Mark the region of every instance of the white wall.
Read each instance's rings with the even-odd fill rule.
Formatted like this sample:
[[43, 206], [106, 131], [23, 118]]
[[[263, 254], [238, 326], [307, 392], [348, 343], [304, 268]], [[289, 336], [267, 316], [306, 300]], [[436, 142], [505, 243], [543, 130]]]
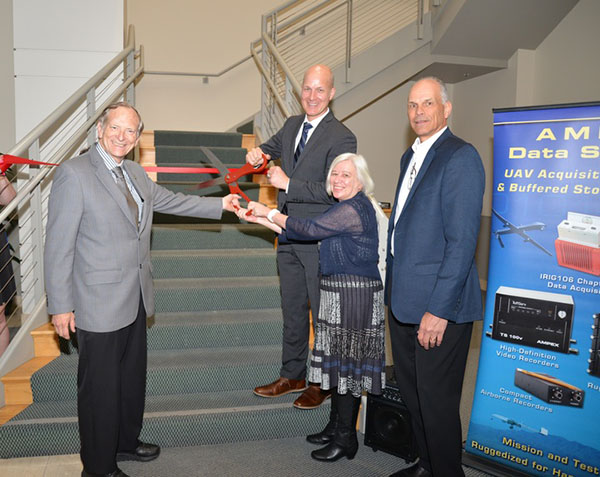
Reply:
[[600, 0], [580, 0], [567, 17], [561, 22], [536, 51], [534, 99], [537, 104], [551, 104], [600, 100], [600, 55], [599, 51], [600, 39]]
[[15, 127], [14, 123], [15, 115], [14, 80], [13, 57], [13, 49], [12, 2], [8, 0], [2, 0], [0, 3], [0, 65], [2, 65], [0, 71], [0, 152], [7, 152], [15, 143]]
[[[481, 155], [486, 169], [487, 183], [483, 214], [490, 215], [493, 154], [493, 108], [594, 101], [600, 100], [598, 81], [600, 74], [600, 56], [597, 49], [600, 44], [600, 28], [596, 27], [600, 15], [600, 0], [581, 0], [535, 51], [519, 50], [509, 60], [509, 68], [449, 86], [449, 93], [454, 106], [450, 126], [454, 133], [475, 145]], [[379, 200], [392, 201], [397, 179], [398, 163], [401, 154], [411, 143], [413, 139], [406, 116], [407, 85], [395, 90], [350, 118], [346, 123], [358, 137], [359, 150], [368, 160], [376, 185], [376, 195]]]
[[16, 139], [23, 137], [123, 48], [123, 0], [52, 0], [13, 0], [15, 98], [16, 104]]
[[[144, 46], [146, 71], [157, 71], [208, 73], [218, 73], [250, 54], [250, 42], [260, 37], [262, 14], [282, 4], [282, 0], [223, 0], [216, 2], [209, 0], [169, 0], [127, 0], [127, 21], [136, 27], [136, 42]], [[148, 129], [167, 129], [225, 131], [252, 117], [260, 108], [260, 86], [259, 75], [253, 60], [249, 60], [220, 78], [210, 78], [208, 84], [204, 84], [201, 77], [161, 76], [146, 74], [136, 89], [136, 102]]]

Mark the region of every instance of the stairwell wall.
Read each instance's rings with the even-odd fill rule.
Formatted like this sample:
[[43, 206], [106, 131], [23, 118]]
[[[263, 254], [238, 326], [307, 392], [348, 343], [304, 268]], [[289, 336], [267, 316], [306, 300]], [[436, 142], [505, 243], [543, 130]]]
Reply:
[[[136, 43], [144, 45], [146, 71], [159, 71], [205, 73], [217, 73], [249, 55], [251, 42], [261, 36], [261, 15], [281, 4], [282, 0], [227, 0], [216, 2], [209, 0], [174, 0], [167, 2], [160, 0], [127, 0], [127, 22], [136, 27]], [[219, 78], [210, 77], [206, 84], [202, 77], [186, 76], [169, 76], [146, 74], [136, 88], [137, 105], [148, 129], [224, 131], [229, 130], [245, 119], [250, 119], [260, 108], [261, 85], [258, 71], [252, 58]]]
[[12, 2], [0, 2], [0, 63], [2, 67], [0, 71], [0, 108], [1, 113], [0, 117], [0, 151], [6, 151], [12, 147], [15, 143], [15, 101], [14, 80], [13, 51]]

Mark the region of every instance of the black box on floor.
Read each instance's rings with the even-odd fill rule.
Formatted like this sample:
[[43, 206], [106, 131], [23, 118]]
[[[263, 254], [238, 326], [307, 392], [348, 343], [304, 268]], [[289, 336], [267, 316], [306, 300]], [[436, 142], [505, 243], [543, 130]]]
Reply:
[[417, 457], [417, 451], [408, 410], [405, 406], [393, 375], [393, 367], [389, 366], [386, 370], [386, 387], [381, 396], [368, 395], [367, 404], [364, 444], [375, 450], [380, 450], [402, 458], [409, 462], [414, 461]]

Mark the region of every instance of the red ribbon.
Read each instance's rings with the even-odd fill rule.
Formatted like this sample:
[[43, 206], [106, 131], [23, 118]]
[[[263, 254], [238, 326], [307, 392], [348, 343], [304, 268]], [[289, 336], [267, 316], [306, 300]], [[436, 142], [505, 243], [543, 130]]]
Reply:
[[[190, 174], [199, 173], [214, 173], [218, 174], [221, 172], [216, 168], [207, 168], [185, 167], [143, 166], [143, 167], [147, 172], [168, 173], [192, 173]], [[228, 168], [229, 172], [237, 171], [239, 169], [233, 168]], [[261, 171], [255, 173], [262, 174], [266, 174], [266, 170]]]
[[3, 174], [9, 169], [11, 165], [16, 164], [36, 165], [40, 165], [57, 166], [58, 164], [36, 161], [25, 158], [0, 153], [0, 173]]

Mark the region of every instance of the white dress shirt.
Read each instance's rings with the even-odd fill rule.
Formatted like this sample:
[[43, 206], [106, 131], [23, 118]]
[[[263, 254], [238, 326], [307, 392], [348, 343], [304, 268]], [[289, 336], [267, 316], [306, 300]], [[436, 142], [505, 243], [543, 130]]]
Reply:
[[391, 254], [394, 255], [394, 241], [395, 227], [403, 209], [411, 189], [416, 179], [423, 164], [425, 158], [431, 147], [435, 142], [448, 127], [445, 127], [423, 142], [417, 137], [412, 146], [413, 154], [399, 189], [396, 201], [396, 207], [394, 219], [394, 227], [391, 238]]

